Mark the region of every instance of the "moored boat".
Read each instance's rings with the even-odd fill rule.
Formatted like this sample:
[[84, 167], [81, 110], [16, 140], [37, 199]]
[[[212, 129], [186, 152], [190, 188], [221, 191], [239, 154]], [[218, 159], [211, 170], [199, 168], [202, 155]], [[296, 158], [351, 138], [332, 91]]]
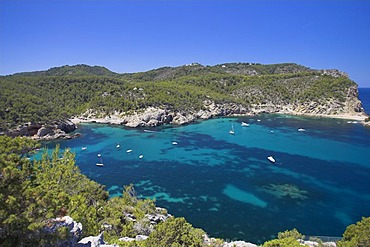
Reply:
[[270, 162], [275, 163], [276, 161], [272, 156], [268, 156], [267, 158]]

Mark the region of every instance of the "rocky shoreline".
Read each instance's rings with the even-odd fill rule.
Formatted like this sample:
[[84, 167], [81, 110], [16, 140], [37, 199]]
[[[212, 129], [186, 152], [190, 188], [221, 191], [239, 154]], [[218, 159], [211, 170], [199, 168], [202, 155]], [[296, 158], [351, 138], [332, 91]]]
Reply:
[[311, 117], [334, 118], [357, 121], [363, 123], [368, 116], [364, 112], [362, 107], [352, 111], [335, 111], [335, 112], [328, 110], [317, 110], [317, 105], [313, 103], [313, 106], [309, 105], [305, 107], [300, 105], [289, 105], [283, 106], [270, 104], [254, 106], [252, 108], [248, 109], [244, 106], [232, 103], [226, 104], [216, 104], [213, 102], [206, 102], [204, 109], [197, 111], [185, 111], [181, 112], [168, 110], [159, 108], [150, 107], [142, 111], [126, 113], [115, 112], [106, 117], [92, 110], [88, 110], [81, 116], [72, 118], [71, 120], [74, 124], [85, 123], [97, 123], [117, 125], [122, 125], [133, 128], [140, 127], [153, 127], [166, 124], [179, 125], [188, 124], [198, 120], [204, 120], [219, 117], [232, 116], [253, 116], [264, 113], [269, 114], [281, 114], [303, 116]]
[[304, 113], [287, 109], [269, 111], [268, 107], [264, 108], [256, 109], [252, 111], [230, 111], [230, 114], [215, 114], [201, 110], [194, 113], [190, 112], [169, 112], [163, 109], [149, 108], [142, 112], [136, 112], [131, 115], [126, 116], [118, 113], [112, 114], [110, 116], [102, 117], [98, 115], [89, 115], [88, 117], [84, 116], [71, 118], [70, 121], [75, 124], [84, 123], [96, 123], [118, 125], [122, 125], [133, 128], [140, 127], [153, 127], [165, 124], [182, 125], [191, 123], [197, 120], [203, 120], [220, 117], [230, 116], [230, 117], [253, 116], [260, 114], [279, 114], [311, 117], [326, 118], [333, 118], [358, 121], [363, 122], [368, 116], [365, 114], [345, 114], [345, 113], [336, 115], [311, 113]]
[[335, 115], [331, 114], [309, 113], [293, 110], [288, 107], [270, 106], [272, 105], [261, 106], [248, 110], [240, 105], [230, 104], [230, 105], [212, 106], [211, 110], [202, 110], [195, 112], [176, 112], [163, 109], [150, 107], [140, 112], [133, 112], [129, 114], [116, 112], [108, 116], [103, 116], [90, 110], [86, 113], [79, 117], [75, 117], [67, 120], [63, 120], [49, 124], [35, 124], [27, 123], [16, 128], [0, 134], [5, 134], [12, 137], [23, 136], [36, 140], [43, 141], [47, 141], [57, 139], [70, 139], [79, 137], [80, 133], [70, 133], [76, 131], [79, 123], [96, 123], [117, 125], [121, 125], [132, 128], [143, 127], [154, 127], [166, 124], [179, 125], [189, 124], [198, 120], [205, 120], [213, 118], [229, 116], [230, 117], [253, 116], [260, 114], [280, 114], [302, 116], [310, 117], [333, 118], [352, 120], [351, 122], [360, 123], [366, 126], [370, 126], [370, 122], [364, 120], [369, 117], [363, 112], [353, 113], [344, 113]]
[[328, 100], [324, 102], [310, 102], [287, 104], [277, 104], [269, 103], [254, 105], [247, 107], [241, 104], [233, 103], [217, 103], [210, 100], [204, 100], [202, 110], [192, 110], [176, 111], [168, 109], [165, 107], [149, 107], [140, 111], [120, 112], [116, 111], [108, 115], [90, 109], [81, 115], [70, 119], [61, 120], [47, 124], [36, 124], [26, 123], [16, 128], [0, 134], [5, 134], [12, 137], [19, 136], [25, 136], [37, 140], [45, 141], [56, 139], [69, 139], [79, 137], [79, 133], [70, 134], [76, 130], [79, 123], [97, 123], [117, 125], [121, 125], [132, 128], [141, 127], [153, 127], [166, 124], [179, 125], [188, 124], [198, 120], [204, 120], [217, 117], [234, 116], [252, 116], [264, 113], [294, 115], [301, 116], [314, 117], [337, 118], [351, 120], [351, 122], [358, 122], [366, 126], [370, 126], [370, 121], [364, 121], [370, 117], [365, 113], [360, 100], [358, 98], [357, 88], [349, 88], [345, 102], [340, 102]]
[[364, 111], [361, 101], [358, 98], [358, 87], [350, 87], [347, 91], [345, 99], [342, 101], [331, 99], [326, 99], [319, 102], [313, 101], [298, 102], [286, 104], [279, 104], [271, 102], [266, 102], [262, 104], [247, 106], [235, 103], [217, 103], [209, 99], [204, 101], [201, 110], [174, 111], [170, 110], [165, 107], [149, 107], [140, 111], [126, 112], [115, 112], [107, 116], [91, 109], [80, 116], [70, 119], [75, 124], [86, 122], [95, 123], [116, 124], [134, 128], [137, 127], [153, 127], [165, 124], [181, 125], [188, 124], [200, 119], [201, 120], [217, 117], [232, 116], [251, 116], [263, 113], [286, 114], [313, 117], [317, 117], [338, 118], [357, 121], [365, 124], [365, 119], [369, 117]]
[[11, 137], [24, 136], [36, 140], [44, 141], [58, 139], [70, 139], [75, 138], [81, 135], [78, 133], [69, 134], [77, 129], [76, 124], [71, 121], [67, 119], [65, 120], [60, 120], [52, 123], [46, 124], [30, 123], [26, 123], [15, 128], [0, 134], [0, 135], [4, 134]]

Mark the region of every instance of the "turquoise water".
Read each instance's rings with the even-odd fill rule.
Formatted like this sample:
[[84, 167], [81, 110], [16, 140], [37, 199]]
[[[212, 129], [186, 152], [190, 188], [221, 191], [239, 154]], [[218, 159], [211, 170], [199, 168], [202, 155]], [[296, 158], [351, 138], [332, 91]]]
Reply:
[[[76, 153], [77, 164], [84, 174], [100, 183], [104, 184], [112, 196], [120, 195], [123, 185], [133, 183], [139, 195], [145, 197], [155, 198], [158, 206], [166, 207], [174, 216], [184, 216], [193, 226], [202, 228], [212, 236], [227, 239], [239, 239], [260, 243], [272, 238], [280, 231], [295, 228], [307, 235], [341, 236], [347, 225], [360, 220], [362, 216], [370, 216], [370, 129], [344, 120], [307, 118], [278, 115], [263, 115], [256, 117], [228, 118], [214, 119], [179, 127], [161, 127], [150, 129], [130, 129], [105, 125], [91, 124], [80, 125], [78, 132], [82, 133], [82, 137], [77, 139], [47, 143], [47, 147], [54, 147], [57, 142], [63, 147], [71, 147]], [[102, 155], [103, 167], [97, 167], [98, 153]], [[266, 158], [271, 155], [277, 161], [273, 164]], [[229, 130], [233, 124], [236, 135], [230, 135]], [[249, 123], [250, 127], [243, 127], [239, 124], [243, 121]], [[307, 131], [297, 131], [302, 127]]]

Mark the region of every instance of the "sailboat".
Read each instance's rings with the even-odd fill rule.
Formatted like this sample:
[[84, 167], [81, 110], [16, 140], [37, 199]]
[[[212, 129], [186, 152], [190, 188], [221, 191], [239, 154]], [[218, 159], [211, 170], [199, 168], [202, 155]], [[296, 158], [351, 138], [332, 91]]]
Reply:
[[96, 163], [96, 166], [100, 166], [100, 167], [104, 166], [102, 159], [102, 158], [101, 154], [98, 154], [98, 157], [100, 157], [100, 163]]
[[232, 124], [230, 131], [228, 132], [232, 135], [234, 135], [235, 134], [233, 125]]

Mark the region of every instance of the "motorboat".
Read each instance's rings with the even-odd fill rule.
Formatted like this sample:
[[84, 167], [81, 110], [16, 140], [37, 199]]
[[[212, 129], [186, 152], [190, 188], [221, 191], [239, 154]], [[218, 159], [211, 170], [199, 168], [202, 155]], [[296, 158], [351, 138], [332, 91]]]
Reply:
[[268, 156], [267, 158], [270, 162], [275, 163], [276, 162], [274, 158], [272, 156]]

